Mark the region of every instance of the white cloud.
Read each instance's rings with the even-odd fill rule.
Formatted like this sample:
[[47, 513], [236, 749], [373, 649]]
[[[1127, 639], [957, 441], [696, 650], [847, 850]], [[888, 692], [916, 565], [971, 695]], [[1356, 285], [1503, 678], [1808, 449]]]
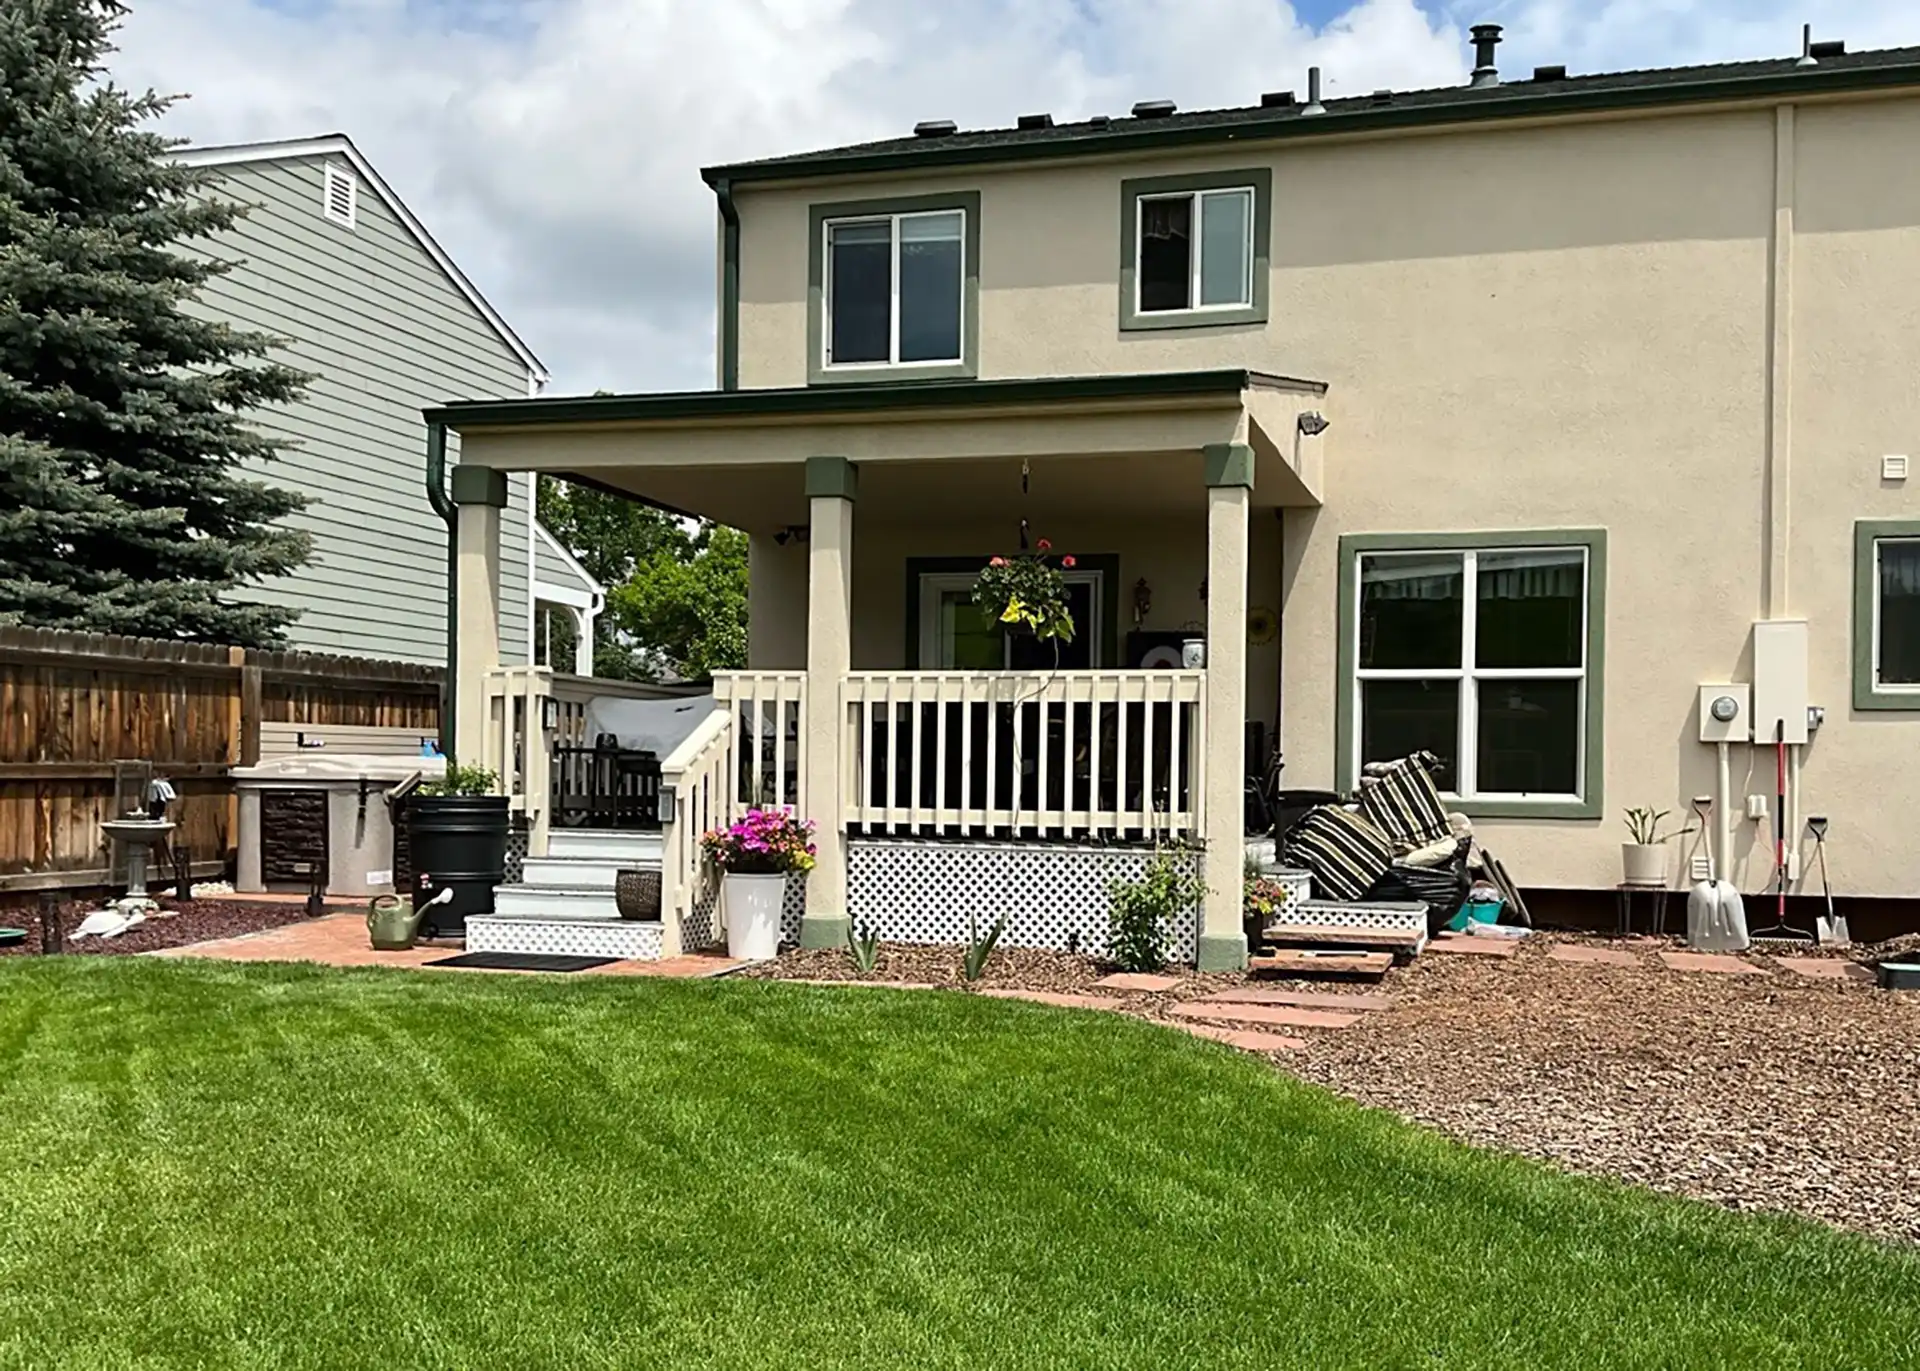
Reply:
[[1561, 60], [1577, 71], [1758, 57], [1792, 50], [1802, 16], [1858, 47], [1920, 42], [1920, 14], [1905, 0], [1735, 0], [1682, 4], [1632, 0], [1476, 0], [1435, 19], [1408, 0], [1361, 0], [1316, 32], [1278, 0], [981, 0], [935, 7], [874, 0], [445, 0], [442, 9], [406, 0], [342, 0], [281, 12], [251, 0], [136, 0], [114, 71], [123, 84], [193, 92], [165, 127], [202, 143], [348, 132], [554, 370], [557, 389], [700, 387], [712, 382], [713, 207], [700, 165], [901, 134], [919, 117], [952, 117], [965, 125], [1008, 124], [1018, 112], [1123, 112], [1136, 98], [1173, 98], [1188, 108], [1250, 103], [1262, 89], [1301, 87], [1310, 62], [1326, 68], [1331, 93], [1445, 84], [1465, 78], [1464, 25], [1486, 17], [1509, 25], [1503, 67]]

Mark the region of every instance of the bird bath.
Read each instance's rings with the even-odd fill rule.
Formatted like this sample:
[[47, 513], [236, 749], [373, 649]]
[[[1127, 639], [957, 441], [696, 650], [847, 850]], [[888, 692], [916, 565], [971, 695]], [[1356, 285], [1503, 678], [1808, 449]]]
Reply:
[[112, 841], [121, 845], [127, 857], [128, 888], [122, 900], [115, 903], [124, 910], [134, 906], [144, 909], [154, 906], [146, 887], [151, 846], [167, 839], [176, 826], [173, 821], [130, 817], [102, 822], [101, 831]]

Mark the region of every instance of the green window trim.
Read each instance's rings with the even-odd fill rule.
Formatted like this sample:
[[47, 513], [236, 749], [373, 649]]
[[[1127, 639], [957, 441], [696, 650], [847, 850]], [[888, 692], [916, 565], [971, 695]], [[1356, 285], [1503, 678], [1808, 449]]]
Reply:
[[1358, 641], [1358, 562], [1362, 554], [1390, 552], [1492, 550], [1520, 547], [1582, 547], [1587, 553], [1587, 631], [1585, 673], [1584, 767], [1582, 793], [1575, 799], [1512, 800], [1455, 799], [1447, 807], [1475, 818], [1562, 819], [1600, 819], [1604, 811], [1604, 737], [1607, 534], [1604, 529], [1539, 529], [1519, 531], [1344, 535], [1339, 541], [1336, 761], [1337, 788], [1345, 794], [1355, 789], [1357, 730], [1355, 678]]
[[[1119, 288], [1119, 328], [1124, 332], [1264, 324], [1268, 322], [1272, 223], [1272, 171], [1265, 167], [1186, 175], [1126, 179], [1121, 184], [1121, 264]], [[1137, 262], [1140, 201], [1143, 197], [1249, 187], [1255, 192], [1252, 237], [1251, 304], [1236, 308], [1218, 308], [1142, 313], [1137, 308]]]
[[[810, 205], [810, 237], [807, 336], [809, 386], [829, 386], [900, 382], [904, 380], [952, 380], [978, 377], [980, 218], [981, 197], [977, 190], [906, 197], [823, 203]], [[951, 364], [873, 364], [835, 368], [826, 364], [825, 229], [831, 220], [959, 210], [964, 214], [962, 291], [961, 360]]]
[[1875, 678], [1876, 622], [1875, 546], [1880, 540], [1895, 538], [1920, 538], [1920, 520], [1859, 520], [1854, 525], [1853, 704], [1857, 711], [1897, 711], [1920, 712], [1920, 689], [1888, 689], [1880, 687]]

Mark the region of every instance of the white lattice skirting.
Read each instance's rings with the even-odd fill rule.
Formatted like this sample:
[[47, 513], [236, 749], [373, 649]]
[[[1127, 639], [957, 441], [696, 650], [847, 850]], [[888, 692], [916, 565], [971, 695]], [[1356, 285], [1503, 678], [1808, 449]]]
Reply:
[[466, 922], [466, 949], [470, 952], [488, 952], [605, 957], [629, 960], [660, 960], [663, 955], [663, 926], [657, 922], [592, 919], [515, 918], [508, 916], [470, 916]]
[[[1007, 917], [1006, 945], [1103, 953], [1108, 941], [1109, 884], [1142, 876], [1153, 858], [1150, 850], [1033, 844], [934, 842], [868, 839], [851, 841], [848, 850], [848, 908], [857, 929], [876, 931], [883, 940], [925, 944], [965, 942], [973, 925], [983, 931], [1001, 914]], [[1170, 946], [1174, 959], [1192, 961], [1197, 947], [1197, 911], [1190, 910], [1173, 920]], [[1184, 857], [1198, 867], [1197, 853]]]

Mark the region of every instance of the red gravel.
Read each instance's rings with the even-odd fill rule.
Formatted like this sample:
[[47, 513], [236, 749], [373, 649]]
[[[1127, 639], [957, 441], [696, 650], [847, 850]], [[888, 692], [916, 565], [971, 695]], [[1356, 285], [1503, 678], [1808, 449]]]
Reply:
[[[98, 901], [69, 901], [58, 906], [62, 929], [67, 933], [65, 953], [81, 955], [131, 955], [261, 931], [305, 920], [306, 914], [303, 902], [264, 902], [211, 898], [182, 902], [169, 897], [159, 897], [162, 912], [117, 938], [72, 941], [71, 932], [90, 914], [104, 907]], [[39, 955], [42, 945], [41, 917], [38, 908], [0, 912], [0, 927], [25, 928], [29, 934], [23, 945], [0, 949], [0, 956]]]

